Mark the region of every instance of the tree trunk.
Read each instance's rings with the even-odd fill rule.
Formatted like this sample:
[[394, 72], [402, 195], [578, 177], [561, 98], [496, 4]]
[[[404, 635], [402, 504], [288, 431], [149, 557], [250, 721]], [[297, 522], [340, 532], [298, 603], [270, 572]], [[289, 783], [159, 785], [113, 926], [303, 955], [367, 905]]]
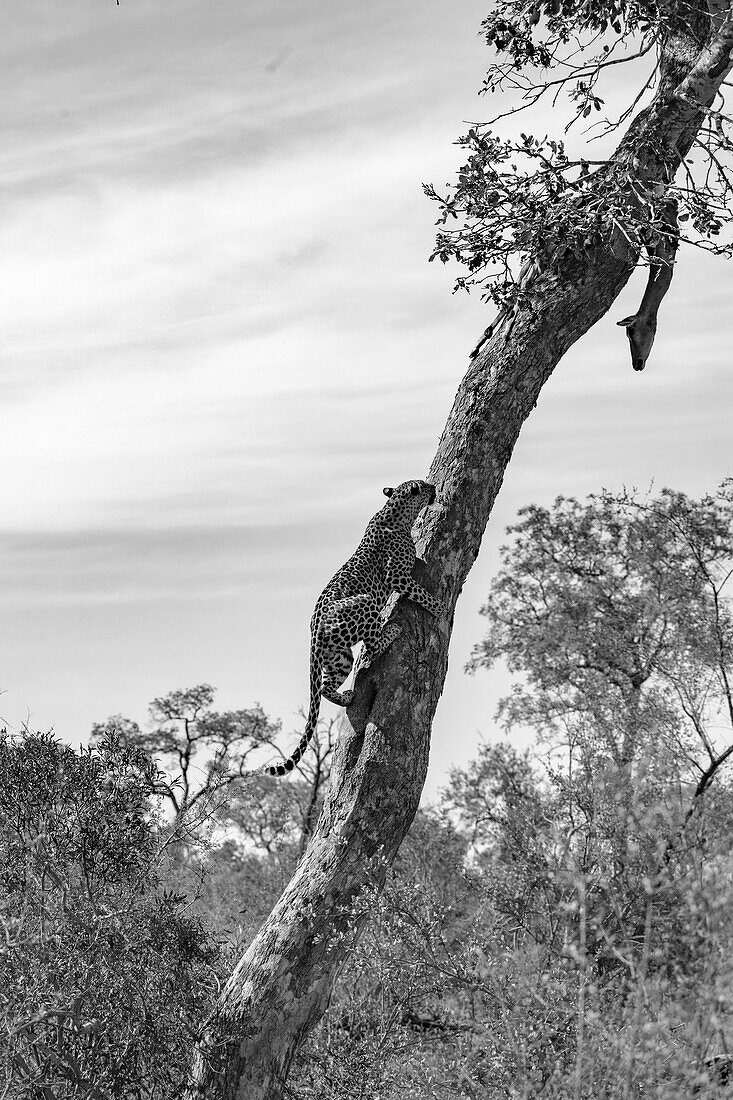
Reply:
[[[491, 510], [522, 425], [536, 404], [542, 387], [567, 349], [607, 312], [631, 274], [635, 259], [619, 244], [613, 250], [597, 251], [560, 275], [547, 271], [537, 273], [527, 287], [533, 306], [518, 313], [508, 340], [501, 326], [471, 365], [461, 384], [427, 478], [436, 485], [439, 508], [425, 514], [419, 534], [418, 553], [427, 562], [423, 580], [444, 601], [444, 615], [435, 622], [416, 605], [401, 601], [396, 612], [404, 632], [384, 655], [358, 677], [354, 702], [344, 719], [334, 761], [330, 791], [310, 845], [284, 893], [229, 979], [197, 1051], [188, 1100], [277, 1100], [298, 1047], [326, 1009], [333, 980], [352, 945], [370, 894], [382, 887], [389, 866], [416, 813], [427, 769], [431, 724], [444, 683], [455, 603], [477, 554]], [[677, 40], [663, 82], [673, 69], [675, 94], [662, 96], [639, 116], [619, 146], [617, 166], [636, 150], [635, 178], [645, 183], [672, 177], [704, 117], [699, 105], [707, 105], [729, 70], [733, 28], [727, 20], [708, 51], [681, 50]]]

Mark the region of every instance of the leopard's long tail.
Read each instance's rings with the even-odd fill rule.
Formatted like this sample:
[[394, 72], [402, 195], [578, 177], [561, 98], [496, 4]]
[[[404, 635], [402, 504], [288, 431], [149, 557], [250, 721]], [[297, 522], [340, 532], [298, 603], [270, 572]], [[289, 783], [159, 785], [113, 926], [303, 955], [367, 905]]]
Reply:
[[265, 768], [265, 773], [274, 776], [282, 776], [293, 770], [305, 753], [315, 731], [318, 720], [320, 708], [322, 669], [321, 661], [317, 659], [315, 645], [312, 645], [311, 652], [310, 677], [310, 696], [309, 709], [304, 733], [298, 745], [290, 757], [281, 764], [271, 765]]

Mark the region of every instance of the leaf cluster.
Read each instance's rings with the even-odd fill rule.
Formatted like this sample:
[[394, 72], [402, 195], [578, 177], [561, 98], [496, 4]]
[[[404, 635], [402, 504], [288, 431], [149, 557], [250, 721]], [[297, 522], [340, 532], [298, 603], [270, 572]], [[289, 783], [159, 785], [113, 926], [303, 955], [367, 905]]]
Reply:
[[[578, 4], [556, 0], [501, 0], [481, 24], [484, 36], [494, 55], [481, 92], [499, 95], [511, 105], [486, 122], [475, 123], [457, 142], [465, 155], [455, 183], [440, 190], [430, 183], [423, 187], [428, 197], [439, 204], [438, 233], [430, 260], [457, 261], [468, 272], [456, 279], [455, 290], [476, 287], [502, 310], [530, 304], [523, 294], [520, 266], [525, 262], [562, 274], [610, 249], [615, 254], [624, 253], [633, 266], [644, 248], [670, 232], [664, 217], [664, 201], [674, 197], [679, 208], [682, 241], [730, 255], [730, 201], [732, 196], [730, 123], [722, 100], [707, 112], [694, 146], [674, 179], [677, 165], [669, 167], [661, 136], [644, 127], [644, 158], [658, 165], [649, 178], [640, 173], [633, 143], [624, 137], [615, 154], [592, 151], [592, 142], [624, 128], [637, 105], [659, 90], [666, 49], [677, 50], [682, 39], [698, 50], [716, 25], [706, 6], [611, 2]], [[604, 84], [619, 65], [629, 65], [629, 103], [618, 117], [607, 117]], [[531, 132], [534, 109], [545, 98], [562, 125], [558, 133]], [[524, 133], [502, 132], [499, 123], [527, 110]], [[568, 150], [568, 132], [579, 122], [586, 122], [585, 143], [579, 137]]]
[[[589, 0], [578, 4], [570, 0], [537, 0], [528, 4], [522, 0], [504, 0], [495, 6], [481, 25], [485, 40], [497, 53], [509, 55], [514, 69], [521, 69], [527, 66], [549, 69], [558, 61], [560, 48], [581, 41], [593, 44], [612, 34], [624, 37], [637, 33], [644, 35], [654, 34], [663, 18], [664, 6], [654, 2], [612, 0], [600, 3]], [[610, 46], [605, 41], [601, 50], [604, 55], [610, 53]]]

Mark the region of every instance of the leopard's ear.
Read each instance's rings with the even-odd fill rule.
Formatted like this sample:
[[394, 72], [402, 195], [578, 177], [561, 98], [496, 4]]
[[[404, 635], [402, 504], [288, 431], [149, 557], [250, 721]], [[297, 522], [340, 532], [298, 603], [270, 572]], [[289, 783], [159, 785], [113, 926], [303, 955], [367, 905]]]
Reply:
[[394, 492], [394, 488], [390, 487], [385, 487], [383, 490], [383, 494], [388, 497], [392, 496]]

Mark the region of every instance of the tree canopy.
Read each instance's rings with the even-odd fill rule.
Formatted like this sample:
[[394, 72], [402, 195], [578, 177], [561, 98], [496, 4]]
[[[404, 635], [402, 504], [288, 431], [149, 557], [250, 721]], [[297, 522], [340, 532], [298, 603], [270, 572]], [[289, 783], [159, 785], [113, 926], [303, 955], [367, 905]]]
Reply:
[[502, 550], [502, 563], [483, 611], [492, 626], [474, 653], [470, 667], [491, 666], [499, 657], [524, 678], [501, 707], [501, 717], [510, 726], [526, 723], [543, 736], [556, 736], [560, 729], [569, 742], [592, 741], [617, 766], [637, 761], [648, 751], [668, 753], [703, 790], [733, 744], [733, 628], [730, 581], [733, 565], [733, 492], [729, 480], [716, 493], [694, 501], [682, 493], [665, 490], [655, 498], [603, 492], [583, 503], [559, 497], [552, 509], [528, 506], [509, 530], [513, 541]]
[[[477, 286], [500, 306], [516, 302], [522, 288], [518, 267], [527, 259], [540, 268], [588, 259], [599, 246], [627, 256], [632, 264], [655, 237], [670, 235], [669, 202], [677, 207], [675, 239], [730, 256], [731, 138], [721, 77], [730, 66], [731, 22], [727, 4], [596, 3], [502, 0], [483, 21], [482, 31], [495, 56], [481, 91], [498, 96], [502, 107], [489, 121], [471, 126], [458, 142], [468, 155], [455, 183], [440, 194], [429, 184], [425, 192], [440, 204], [441, 226], [432, 258], [455, 259], [468, 270], [455, 284], [462, 289]], [[618, 75], [619, 65], [628, 70], [626, 103], [617, 115], [608, 115], [603, 83]], [[552, 101], [553, 135], [529, 133], [537, 105]], [[693, 110], [696, 128], [681, 127], [685, 104]], [[658, 127], [665, 115], [675, 128], [667, 134]], [[615, 132], [622, 136], [615, 150], [609, 144]]]

